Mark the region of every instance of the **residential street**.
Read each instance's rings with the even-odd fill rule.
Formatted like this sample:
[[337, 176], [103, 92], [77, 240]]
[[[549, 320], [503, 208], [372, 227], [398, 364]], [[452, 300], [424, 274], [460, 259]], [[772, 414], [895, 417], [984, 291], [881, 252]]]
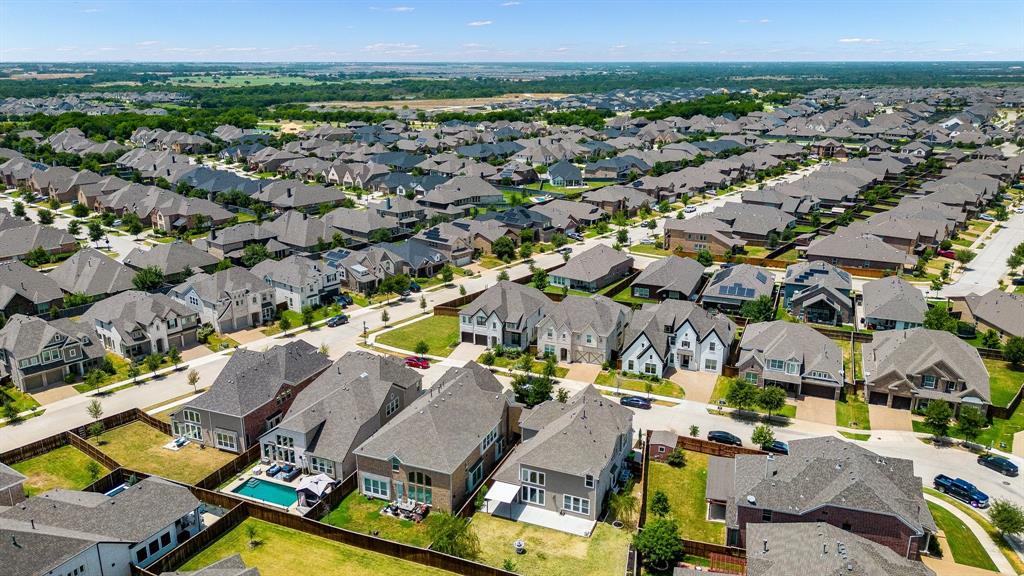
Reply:
[[1002, 223], [1004, 227], [988, 239], [984, 248], [977, 252], [977, 256], [969, 265], [968, 270], [955, 282], [944, 287], [940, 294], [944, 297], [966, 295], [972, 292], [982, 294], [998, 286], [998, 282], [1008, 271], [1006, 260], [1016, 245], [1024, 241], [1024, 214], [1012, 214], [1008, 221]]

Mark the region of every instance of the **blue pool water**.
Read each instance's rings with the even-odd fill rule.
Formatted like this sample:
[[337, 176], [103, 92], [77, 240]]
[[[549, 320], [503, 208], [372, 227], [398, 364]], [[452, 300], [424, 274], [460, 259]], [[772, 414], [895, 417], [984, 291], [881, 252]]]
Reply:
[[233, 489], [232, 492], [248, 497], [265, 501], [284, 507], [288, 507], [296, 503], [297, 497], [294, 488], [276, 483], [265, 481], [257, 478], [253, 478]]

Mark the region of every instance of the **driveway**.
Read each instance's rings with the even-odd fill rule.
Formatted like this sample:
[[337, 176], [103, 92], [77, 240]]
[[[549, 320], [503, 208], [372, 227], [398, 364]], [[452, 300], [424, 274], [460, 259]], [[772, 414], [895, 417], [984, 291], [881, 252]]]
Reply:
[[186, 362], [200, 358], [214, 353], [209, 348], [204, 345], [199, 344], [181, 352], [182, 361]]
[[260, 328], [253, 328], [255, 329], [241, 330], [227, 335], [241, 344], [244, 344], [260, 340], [267, 337], [262, 332]]
[[683, 388], [686, 395], [686, 399], [694, 402], [709, 403], [718, 377], [715, 373], [684, 370], [677, 370], [669, 376], [669, 380], [677, 384]]
[[885, 430], [912, 431], [912, 413], [908, 410], [895, 409], [884, 406], [869, 404], [869, 413], [872, 430]]
[[836, 414], [835, 401], [830, 399], [808, 396], [796, 400], [796, 419], [804, 420], [815, 422], [832, 426], [836, 426]]
[[468, 343], [461, 343], [448, 355], [448, 360], [461, 362], [476, 361], [486, 350], [486, 346]]
[[41, 392], [30, 394], [40, 404], [44, 406], [64, 399], [73, 397], [79, 394], [72, 385], [64, 385], [45, 390]]
[[955, 282], [944, 287], [940, 294], [944, 297], [963, 295], [973, 292], [984, 293], [997, 286], [999, 281], [1008, 271], [1006, 257], [1016, 245], [1024, 241], [1024, 214], [1012, 214], [1008, 220], [1002, 223], [1004, 227], [993, 234], [985, 241], [985, 247], [978, 251], [976, 258], [969, 264], [965, 273]]
[[589, 383], [594, 383], [601, 370], [601, 366], [596, 364], [584, 363], [573, 363], [563, 365], [568, 368], [568, 372], [565, 378], [571, 380]]

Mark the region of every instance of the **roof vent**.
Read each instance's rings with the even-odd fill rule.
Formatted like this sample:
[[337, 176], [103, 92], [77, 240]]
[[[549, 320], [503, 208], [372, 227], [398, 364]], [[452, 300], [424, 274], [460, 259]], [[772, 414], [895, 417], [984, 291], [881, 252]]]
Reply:
[[748, 503], [752, 505], [756, 505], [756, 498], [752, 495], [747, 495], [746, 499]]

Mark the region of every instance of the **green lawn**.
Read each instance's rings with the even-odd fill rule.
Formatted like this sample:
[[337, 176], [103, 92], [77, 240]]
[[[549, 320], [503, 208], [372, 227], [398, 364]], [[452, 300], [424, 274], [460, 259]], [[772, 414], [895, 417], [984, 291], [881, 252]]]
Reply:
[[973, 519], [978, 525], [982, 527], [991, 539], [997, 546], [1013, 567], [1016, 574], [1024, 574], [1024, 561], [991, 523], [987, 517], [962, 502], [928, 487], [924, 487], [923, 491], [928, 494], [937, 497], [959, 509]]
[[430, 355], [447, 357], [459, 342], [459, 318], [455, 316], [430, 316], [396, 329], [379, 335], [376, 339], [378, 343], [399, 348], [404, 350], [413, 351], [417, 343], [422, 340], [428, 344]]
[[[26, 493], [30, 496], [58, 488], [78, 490], [86, 487], [94, 481], [87, 470], [88, 463], [94, 461], [87, 455], [73, 446], [67, 445], [30, 459], [12, 465], [13, 468], [27, 477], [24, 486]], [[106, 475], [110, 471], [101, 465], [98, 477]]]
[[[724, 376], [719, 376], [716, 382], [716, 385], [709, 400], [709, 404], [718, 405], [719, 400], [724, 400], [728, 391], [730, 379]], [[781, 411], [773, 413], [773, 416], [780, 416], [792, 419], [796, 417], [796, 405], [792, 403], [788, 398], [787, 403]], [[759, 407], [750, 407], [748, 411], [766, 414], [768, 413]]]
[[[615, 528], [605, 523], [598, 523], [589, 538], [574, 535], [521, 522], [515, 522], [483, 513], [476, 513], [470, 525], [479, 538], [481, 553], [479, 560], [488, 565], [501, 568], [507, 559], [515, 563], [515, 572], [528, 576], [620, 576], [624, 573], [628, 546], [632, 536], [628, 530]], [[526, 553], [522, 555], [514, 554], [513, 543], [521, 538], [526, 544]]]
[[[317, 322], [329, 318], [338, 314], [342, 313], [342, 307], [338, 304], [332, 303], [332, 304], [314, 309], [313, 314], [312, 322]], [[304, 325], [302, 314], [289, 309], [281, 312], [282, 317], [287, 318], [293, 328], [296, 328]]]
[[672, 252], [668, 250], [656, 248], [654, 245], [646, 244], [636, 244], [629, 247], [629, 251], [635, 253], [655, 257], [666, 257], [672, 254]]
[[[140, 421], [137, 421], [105, 432], [100, 438], [99, 449], [123, 466], [136, 470], [191, 484], [199, 481], [237, 456], [238, 455], [211, 448], [201, 449], [194, 443], [190, 443], [178, 451], [173, 451], [163, 447], [173, 438]], [[89, 439], [95, 444], [97, 439]]]
[[843, 353], [844, 357], [844, 367], [848, 376], [852, 374], [855, 379], [861, 379], [862, 365], [860, 353], [861, 349], [860, 343], [855, 343], [851, 351], [851, 344], [849, 340], [833, 340], [839, 346]]
[[748, 257], [755, 258], [763, 258], [771, 251], [769, 248], [762, 246], [745, 246], [744, 249], [744, 255]]
[[637, 378], [632, 378], [614, 370], [603, 370], [595, 380], [595, 384], [613, 388], [617, 387], [643, 394], [647, 394], [647, 385], [652, 384], [651, 394], [672, 397], [681, 399], [685, 397], [685, 393], [679, 385], [667, 379], [660, 379], [657, 383]]
[[859, 394], [850, 394], [845, 391], [841, 393], [839, 401], [836, 402], [836, 426], [854, 429], [867, 430], [871, 430], [868, 406]]
[[984, 359], [985, 365], [989, 372], [992, 404], [996, 406], [1007, 406], [1024, 382], [1024, 370], [1005, 361]]
[[[1024, 429], [1024, 407], [1019, 406], [1014, 412], [1009, 419], [993, 418], [989, 426], [983, 429], [975, 440], [980, 445], [996, 447], [1008, 452], [1012, 450], [1014, 435]], [[929, 434], [933, 432], [922, 421], [914, 420], [912, 424], [914, 432]], [[953, 438], [964, 439], [956, 428], [955, 424], [949, 429], [948, 436]]]
[[573, 289], [564, 290], [562, 286], [558, 286], [549, 284], [544, 288], [543, 292], [550, 294], [561, 294], [585, 297], [591, 297], [595, 294], [579, 290]]
[[[348, 576], [404, 576], [410, 574], [422, 574], [428, 576], [450, 575], [451, 573], [343, 544], [273, 524], [249, 518], [187, 561], [179, 570], [184, 571], [194, 571], [231, 555], [240, 554], [246, 566], [258, 568], [262, 576], [294, 576], [298, 574], [326, 575], [341, 574]], [[245, 528], [250, 525], [256, 528], [257, 547], [251, 546]]]
[[636, 306], [638, 307], [646, 303], [658, 303], [657, 299], [634, 297], [631, 292], [631, 286], [626, 286], [616, 294], [608, 296], [617, 302], [629, 306]]
[[0, 404], [12, 403], [17, 412], [21, 412], [39, 407], [40, 405], [32, 396], [26, 393], [22, 392], [15, 386], [12, 385], [0, 387]]
[[971, 566], [996, 572], [996, 567], [977, 538], [966, 525], [950, 512], [935, 503], [927, 502], [928, 507], [939, 529], [944, 533], [949, 551], [957, 564]]
[[497, 268], [506, 264], [507, 263], [500, 259], [493, 256], [483, 255], [479, 257], [477, 264], [487, 269], [492, 269]]
[[[129, 361], [115, 354], [107, 352], [106, 357], [114, 367], [115, 373], [111, 375], [104, 372], [104, 378], [97, 387], [100, 388], [118, 382], [130, 380], [128, 372], [129, 368]], [[83, 382], [74, 384], [74, 389], [80, 393], [86, 393], [93, 390]], [[171, 362], [164, 355], [157, 370], [170, 366]], [[141, 374], [149, 373], [149, 369], [140, 360], [138, 367]]]
[[843, 431], [839, 431], [839, 434], [848, 439], [862, 441], [866, 441], [870, 439], [871, 435], [866, 433], [863, 434], [859, 433], [854, 433]]
[[[507, 357], [499, 357], [495, 356], [493, 366], [501, 368], [512, 369], [517, 369], [516, 366], [518, 359], [511, 359]], [[538, 374], [542, 374], [545, 365], [543, 361], [533, 360], [531, 368], [531, 372]], [[568, 369], [560, 366], [556, 366], [555, 371], [555, 378], [565, 377], [568, 373]], [[483, 357], [486, 353], [477, 358], [477, 362], [483, 364]]]
[[382, 538], [425, 548], [430, 546], [429, 525], [436, 515], [428, 515], [424, 522], [418, 523], [381, 514], [380, 510], [387, 503], [382, 500], [368, 498], [357, 491], [353, 491], [333, 510], [321, 521], [325, 523], [352, 531], [369, 534], [375, 531]]
[[707, 479], [708, 456], [700, 453], [685, 451], [686, 465], [681, 468], [675, 468], [663, 463], [650, 462], [647, 500], [648, 504], [648, 519], [653, 517], [649, 508], [656, 490], [664, 492], [668, 498], [671, 510], [669, 514], [678, 521], [681, 536], [690, 539], [721, 544], [725, 543], [725, 523], [707, 521], [707, 504], [705, 498]]
[[233, 339], [225, 335], [215, 333], [208, 335], [206, 347], [215, 352], [229, 348], [235, 348], [239, 346], [239, 343]]

